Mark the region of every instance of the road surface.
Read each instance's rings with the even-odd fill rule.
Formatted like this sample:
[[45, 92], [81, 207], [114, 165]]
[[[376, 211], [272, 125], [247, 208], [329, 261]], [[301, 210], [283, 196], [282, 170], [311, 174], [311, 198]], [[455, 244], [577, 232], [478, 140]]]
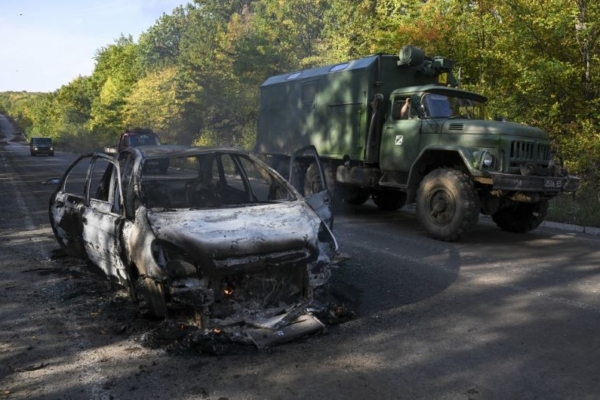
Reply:
[[[39, 183], [60, 175], [77, 155], [57, 151], [55, 157], [30, 157], [26, 144], [4, 141], [0, 146], [0, 292], [0, 399], [516, 399], [596, 399], [600, 394], [600, 296], [600, 238], [593, 236], [542, 229], [519, 235], [502, 232], [486, 219], [460, 243], [444, 243], [428, 238], [410, 209], [381, 214], [372, 204], [342, 210], [336, 215], [335, 230], [342, 252], [350, 258], [334, 271], [336, 281], [359, 302], [356, 319], [330, 328], [328, 334], [282, 345], [268, 351], [248, 350], [217, 357], [193, 354], [173, 355], [162, 346], [154, 349], [143, 346], [144, 325], [125, 296], [88, 270], [82, 263], [66, 258], [50, 258], [57, 246], [48, 223], [47, 202], [53, 187]], [[0, 116], [0, 123], [6, 133], [6, 123]]]

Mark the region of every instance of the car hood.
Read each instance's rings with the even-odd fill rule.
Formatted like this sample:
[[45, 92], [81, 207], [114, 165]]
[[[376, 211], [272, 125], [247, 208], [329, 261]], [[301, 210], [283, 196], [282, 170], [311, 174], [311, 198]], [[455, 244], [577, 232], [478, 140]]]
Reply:
[[200, 261], [216, 260], [234, 257], [236, 258], [292, 251], [308, 251], [312, 258], [316, 257], [318, 231], [321, 220], [304, 201], [282, 203], [222, 209], [162, 211], [148, 210], [147, 217], [156, 237], [179, 247]]

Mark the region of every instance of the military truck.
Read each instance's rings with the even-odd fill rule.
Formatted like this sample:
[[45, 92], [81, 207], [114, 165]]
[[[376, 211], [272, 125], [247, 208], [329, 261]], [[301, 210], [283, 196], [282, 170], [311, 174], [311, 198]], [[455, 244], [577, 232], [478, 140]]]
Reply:
[[580, 181], [551, 159], [549, 135], [540, 129], [520, 124], [491, 119], [486, 106], [486, 96], [460, 89], [453, 72], [453, 61], [439, 56], [429, 57], [419, 48], [405, 45], [397, 55], [377, 54], [348, 62], [269, 77], [261, 86], [261, 102], [255, 151], [282, 172], [302, 170], [305, 190], [310, 191], [318, 178], [313, 165], [288, 165], [291, 150], [313, 144], [319, 152], [329, 185], [334, 187], [336, 195], [346, 203], [361, 204], [371, 198], [381, 210], [396, 210], [408, 203], [416, 203], [417, 216], [425, 230], [436, 239], [451, 241], [461, 238], [477, 224], [480, 213], [490, 216], [500, 229], [512, 232], [525, 232], [537, 228], [547, 215], [548, 200], [563, 192], [577, 191]]

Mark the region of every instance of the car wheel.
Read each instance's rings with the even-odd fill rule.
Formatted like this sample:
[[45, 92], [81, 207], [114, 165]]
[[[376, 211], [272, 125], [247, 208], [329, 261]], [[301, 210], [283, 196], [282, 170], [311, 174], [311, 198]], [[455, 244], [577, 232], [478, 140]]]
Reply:
[[417, 215], [421, 223], [431, 236], [439, 240], [448, 241], [457, 240], [472, 229], [477, 224], [479, 215], [479, 203], [477, 193], [469, 176], [460, 171], [451, 169], [441, 168], [433, 171], [424, 177], [417, 191]]
[[151, 318], [165, 318], [167, 315], [167, 310], [163, 288], [162, 284], [156, 282], [148, 277], [141, 277], [135, 282], [134, 286], [135, 296], [138, 301], [140, 311], [143, 316]]
[[506, 231], [516, 233], [522, 233], [530, 231], [537, 228], [544, 220], [547, 214], [548, 208], [548, 200], [541, 200], [540, 202], [534, 203], [518, 203], [498, 211], [491, 216], [493, 220], [499, 228]]

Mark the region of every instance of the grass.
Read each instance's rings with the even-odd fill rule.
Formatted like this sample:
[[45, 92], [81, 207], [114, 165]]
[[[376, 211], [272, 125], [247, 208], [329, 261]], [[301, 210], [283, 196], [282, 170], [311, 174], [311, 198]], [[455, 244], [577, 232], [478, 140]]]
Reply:
[[600, 193], [589, 186], [583, 186], [576, 194], [562, 194], [551, 200], [550, 199], [548, 214], [546, 220], [550, 221], [573, 224], [583, 226], [596, 227], [600, 228]]

